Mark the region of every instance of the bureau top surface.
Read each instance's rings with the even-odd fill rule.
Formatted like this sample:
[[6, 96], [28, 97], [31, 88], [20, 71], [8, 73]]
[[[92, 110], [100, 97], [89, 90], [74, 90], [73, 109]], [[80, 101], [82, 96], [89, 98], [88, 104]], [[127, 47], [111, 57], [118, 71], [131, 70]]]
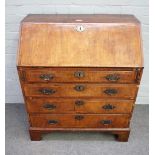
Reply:
[[17, 66], [32, 66], [65, 67], [143, 67], [143, 56], [141, 44], [141, 40], [140, 25], [139, 21], [132, 15], [105, 15], [98, 14], [100, 15], [29, 15], [22, 20], [21, 25], [20, 34], [18, 55], [17, 60]]
[[23, 24], [24, 22], [39, 23], [82, 23], [80, 22], [85, 23], [134, 23], [138, 24], [139, 22], [133, 15], [129, 15], [113, 14], [55, 14], [29, 14], [22, 20]]

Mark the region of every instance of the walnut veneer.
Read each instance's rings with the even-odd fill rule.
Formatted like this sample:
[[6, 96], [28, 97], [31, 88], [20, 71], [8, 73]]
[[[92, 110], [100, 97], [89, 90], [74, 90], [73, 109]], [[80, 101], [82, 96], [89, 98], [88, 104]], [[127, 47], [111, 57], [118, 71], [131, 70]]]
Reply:
[[41, 134], [56, 131], [91, 131], [110, 132], [116, 135], [118, 141], [127, 141], [130, 133], [130, 123], [143, 70], [143, 56], [141, 38], [140, 22], [132, 15], [104, 15], [101, 14], [97, 15], [29, 15], [23, 19], [21, 23], [19, 45], [17, 60], [17, 66], [19, 77], [29, 119], [30, 129], [29, 129], [31, 140], [41, 140]]

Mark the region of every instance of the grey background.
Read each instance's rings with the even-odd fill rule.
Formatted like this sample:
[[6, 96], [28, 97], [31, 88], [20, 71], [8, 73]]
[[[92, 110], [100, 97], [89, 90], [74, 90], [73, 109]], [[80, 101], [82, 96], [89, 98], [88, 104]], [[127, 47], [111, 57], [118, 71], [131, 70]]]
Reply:
[[148, 42], [149, 38], [149, 14], [148, 10], [149, 8], [148, 4], [148, 0], [90, 0], [34, 0], [6, 0], [6, 58], [6, 103], [23, 103], [23, 99], [20, 87], [16, 69], [16, 54], [18, 45], [19, 29], [19, 24], [22, 19], [29, 13], [42, 14], [82, 14], [95, 14], [99, 13], [112, 14], [133, 14], [141, 21], [142, 27], [143, 49], [145, 62], [144, 67], [145, 67], [141, 85], [140, 89], [136, 103], [139, 104], [149, 104], [149, 76], [148, 78], [149, 68], [148, 64], [149, 58], [149, 46]]

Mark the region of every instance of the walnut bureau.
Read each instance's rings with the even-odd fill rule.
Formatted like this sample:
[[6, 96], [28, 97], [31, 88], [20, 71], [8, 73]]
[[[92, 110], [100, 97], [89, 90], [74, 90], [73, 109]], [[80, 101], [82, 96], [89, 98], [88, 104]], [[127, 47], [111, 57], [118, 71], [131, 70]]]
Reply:
[[102, 14], [90, 15], [70, 15], [30, 14], [23, 19], [21, 23], [19, 45], [17, 60], [17, 67], [22, 90], [28, 115], [29, 122], [30, 126], [29, 131], [31, 140], [41, 140], [42, 134], [57, 131], [92, 131], [109, 132], [115, 135], [118, 141], [128, 141], [130, 130], [130, 122], [143, 70], [143, 57], [141, 36], [140, 23], [133, 15], [106, 15]]

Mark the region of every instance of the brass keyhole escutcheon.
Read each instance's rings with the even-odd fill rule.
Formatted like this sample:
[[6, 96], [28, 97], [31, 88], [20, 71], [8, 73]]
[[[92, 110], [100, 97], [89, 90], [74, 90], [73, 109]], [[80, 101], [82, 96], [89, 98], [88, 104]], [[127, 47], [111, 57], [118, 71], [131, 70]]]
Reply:
[[82, 100], [76, 100], [75, 103], [77, 106], [81, 106], [84, 105], [84, 101]]
[[84, 116], [80, 115], [76, 115], [78, 116], [75, 116], [75, 119], [80, 121], [80, 120], [84, 119]]
[[86, 74], [82, 71], [76, 71], [74, 74], [75, 77], [78, 78], [83, 78], [85, 75]]
[[79, 91], [84, 91], [85, 87], [84, 85], [76, 85], [74, 88], [75, 90], [81, 92]]
[[80, 25], [76, 27], [76, 30], [79, 32], [83, 32], [85, 29], [85, 27], [81, 25]]

